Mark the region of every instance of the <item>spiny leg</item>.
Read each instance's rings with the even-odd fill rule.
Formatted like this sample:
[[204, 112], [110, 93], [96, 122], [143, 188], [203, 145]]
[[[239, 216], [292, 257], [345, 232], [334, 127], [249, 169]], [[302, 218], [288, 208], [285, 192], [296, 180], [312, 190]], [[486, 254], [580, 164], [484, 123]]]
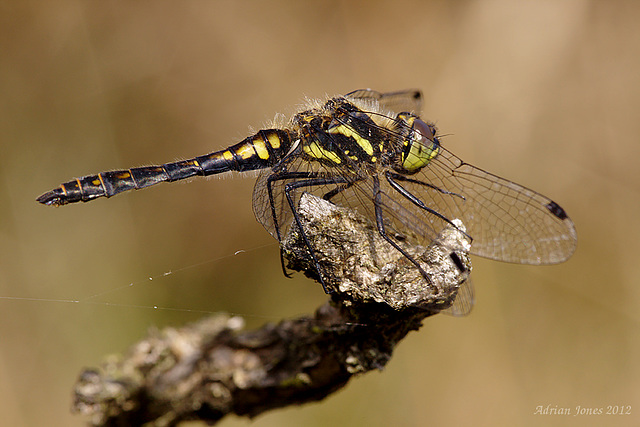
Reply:
[[296, 181], [285, 185], [285, 194], [297, 225], [304, 242], [307, 247], [312, 258], [315, 267], [320, 279], [321, 284], [325, 293], [330, 294], [324, 279], [322, 270], [316, 256], [315, 251], [309, 241], [295, 206], [295, 201], [290, 193], [294, 190], [300, 187], [307, 187], [325, 185], [332, 185], [343, 184], [347, 182], [346, 178], [334, 177], [332, 178], [315, 178], [306, 180]]
[[432, 184], [411, 178], [405, 176], [391, 171], [386, 171], [387, 178], [391, 177], [395, 180], [401, 181], [408, 182], [424, 186], [435, 190], [443, 194], [449, 195], [456, 196], [465, 201], [465, 197], [457, 193], [442, 189]]
[[[398, 179], [409, 182], [426, 185], [431, 188], [435, 189], [444, 194], [455, 195], [461, 197], [456, 193], [449, 192], [421, 181], [410, 179], [394, 173], [386, 172], [385, 176], [390, 185], [404, 197], [416, 206], [437, 217], [444, 221], [448, 224], [457, 229], [459, 228], [448, 218], [433, 209], [428, 207], [422, 201], [407, 190], [393, 179]], [[471, 240], [473, 239], [465, 231], [459, 230], [462, 232]]]
[[322, 198], [325, 200], [330, 201], [334, 197], [340, 193], [348, 189], [356, 183], [358, 181], [350, 181], [343, 185], [336, 186], [334, 189], [324, 194]]
[[373, 179], [374, 205], [376, 224], [379, 234], [390, 244], [395, 248], [406, 258], [415, 265], [429, 286], [434, 286], [428, 274], [426, 273], [417, 260], [410, 255], [388, 236], [385, 229], [383, 216], [382, 213], [382, 204], [381, 197], [382, 193], [380, 187], [379, 177], [374, 174]]
[[[278, 221], [273, 194], [272, 184], [278, 181], [288, 179], [307, 179], [316, 177], [318, 173], [306, 172], [284, 172], [280, 173], [275, 173], [269, 176], [266, 183], [273, 223], [277, 239], [280, 244], [282, 240], [280, 232], [280, 226]], [[285, 267], [282, 246], [280, 246], [280, 256], [281, 266], [284, 276], [288, 278], [293, 278], [287, 271]]]
[[275, 182], [290, 179], [310, 179], [318, 177], [318, 173], [314, 172], [276, 172], [267, 177], [267, 181], [266, 183], [272, 217], [277, 238], [280, 243], [282, 241], [280, 233], [280, 225], [278, 224], [278, 220], [276, 210], [273, 194], [272, 184]]
[[[323, 273], [314, 250], [307, 236], [296, 208], [295, 201], [291, 193], [295, 190], [301, 187], [311, 187], [325, 185], [330, 185], [347, 184], [348, 182], [345, 178], [335, 177], [321, 177], [317, 172], [291, 172], [287, 173], [280, 173], [272, 175], [267, 179], [267, 187], [274, 224], [279, 241], [280, 239], [280, 226], [277, 222], [277, 216], [274, 203], [272, 185], [274, 182], [288, 179], [298, 179], [285, 185], [284, 192], [288, 203], [301, 236], [310, 254], [319, 277], [324, 291], [328, 294], [330, 293], [323, 278]], [[285, 265], [281, 248], [280, 254], [283, 271], [286, 277], [291, 277], [286, 271]]]

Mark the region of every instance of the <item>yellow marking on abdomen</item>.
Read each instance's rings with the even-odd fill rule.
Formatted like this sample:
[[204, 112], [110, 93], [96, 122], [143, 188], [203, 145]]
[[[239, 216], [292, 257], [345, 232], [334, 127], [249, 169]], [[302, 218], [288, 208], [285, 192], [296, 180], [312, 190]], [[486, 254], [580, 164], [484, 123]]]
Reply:
[[101, 174], [98, 174], [97, 177], [97, 179], [93, 180], [92, 183], [95, 186], [99, 186], [103, 185], [103, 182]]
[[274, 133], [272, 133], [268, 135], [267, 138], [270, 144], [273, 149], [277, 149], [280, 148], [281, 143], [280, 139], [278, 135]]
[[256, 139], [253, 144], [255, 150], [259, 158], [265, 160], [269, 158], [269, 152], [266, 147], [265, 142], [261, 139]]
[[128, 171], [124, 171], [114, 176], [117, 179], [127, 179], [131, 177], [130, 173]]
[[250, 144], [244, 144], [238, 149], [236, 149], [236, 153], [240, 158], [245, 160], [249, 159], [254, 156], [256, 152]]

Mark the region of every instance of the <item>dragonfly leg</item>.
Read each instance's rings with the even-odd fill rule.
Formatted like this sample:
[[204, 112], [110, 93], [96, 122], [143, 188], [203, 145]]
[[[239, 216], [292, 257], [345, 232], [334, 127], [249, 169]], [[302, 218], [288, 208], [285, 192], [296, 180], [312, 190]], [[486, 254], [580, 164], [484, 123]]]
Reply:
[[465, 201], [465, 197], [457, 193], [446, 190], [429, 183], [411, 178], [405, 176], [397, 173], [388, 171], [387, 174], [387, 180], [390, 177], [395, 180], [414, 183], [414, 184], [418, 184], [435, 190], [443, 194], [448, 195], [456, 196]]
[[337, 195], [343, 191], [347, 190], [349, 188], [357, 182], [358, 181], [351, 181], [349, 182], [348, 182], [344, 185], [339, 185], [337, 186], [332, 190], [324, 194], [322, 197], [324, 200], [331, 201], [332, 198]]
[[381, 197], [382, 193], [380, 187], [379, 177], [374, 175], [373, 180], [374, 189], [373, 187], [374, 196], [373, 200], [375, 212], [376, 225], [380, 236], [395, 248], [406, 258], [412, 263], [414, 264], [426, 281], [429, 286], [433, 286], [432, 281], [424, 269], [423, 269], [418, 261], [403, 249], [387, 235], [382, 214], [382, 202]]
[[[458, 229], [458, 227], [448, 218], [431, 208], [425, 205], [424, 202], [411, 193], [398, 183], [395, 179], [411, 182], [419, 184], [423, 184], [429, 187], [436, 189], [444, 194], [450, 194], [458, 196], [456, 193], [452, 193], [426, 183], [408, 178], [402, 176], [394, 173], [386, 172], [385, 176], [390, 185], [403, 196], [413, 204], [431, 214], [439, 218], [448, 224]], [[473, 239], [467, 233], [462, 230], [459, 231], [463, 232], [471, 241]]]
[[[285, 172], [274, 174], [267, 179], [267, 183], [268, 191], [275, 229], [279, 240], [281, 240], [279, 228], [280, 226], [277, 222], [277, 215], [273, 198], [272, 184], [277, 181], [288, 180], [295, 180], [284, 185], [284, 192], [295, 221], [296, 225], [312, 259], [324, 291], [328, 294], [330, 293], [323, 276], [322, 269], [317, 258], [315, 250], [311, 244], [302, 224], [300, 217], [297, 211], [295, 198], [292, 193], [297, 189], [304, 187], [314, 187], [326, 185], [331, 185], [348, 184], [347, 179], [340, 177], [324, 177], [317, 173], [313, 172]], [[286, 276], [290, 277], [284, 266], [284, 262], [281, 250], [281, 263]], [[334, 188], [327, 194], [336, 192]]]
[[[271, 213], [275, 231], [278, 242], [282, 244], [282, 240], [280, 232], [280, 226], [278, 221], [273, 194], [273, 190], [272, 186], [274, 182], [286, 179], [293, 179], [308, 178], [311, 173], [294, 172], [290, 173], [275, 173], [269, 176], [266, 183]], [[282, 247], [280, 247], [280, 258], [282, 270], [285, 277], [292, 278], [291, 274], [288, 273], [285, 267]]]

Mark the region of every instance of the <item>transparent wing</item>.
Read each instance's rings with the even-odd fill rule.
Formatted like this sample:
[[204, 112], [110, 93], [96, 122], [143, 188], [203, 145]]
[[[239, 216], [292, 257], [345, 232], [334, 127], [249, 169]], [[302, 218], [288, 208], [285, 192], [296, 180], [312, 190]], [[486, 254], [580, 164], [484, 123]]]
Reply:
[[462, 284], [459, 289], [453, 304], [448, 308], [442, 311], [442, 313], [457, 317], [467, 316], [471, 312], [475, 302], [475, 294], [473, 285], [470, 276]]
[[422, 106], [422, 94], [420, 90], [412, 89], [394, 92], [382, 93], [369, 89], [362, 89], [348, 93], [344, 98], [351, 99], [356, 99], [377, 102], [382, 110], [384, 110], [395, 113], [405, 112], [409, 112], [420, 115]]
[[[576, 231], [573, 223], [562, 207], [544, 195], [466, 163], [442, 146], [438, 155], [416, 174], [400, 174], [387, 169], [384, 174], [391, 185], [384, 188], [385, 216], [395, 219], [401, 233], [422, 235], [424, 244], [428, 244], [447, 223], [456, 218], [462, 220], [469, 236], [473, 239], [470, 253], [488, 258], [508, 262], [527, 264], [552, 264], [562, 262], [569, 258], [575, 250], [577, 241]], [[377, 132], [399, 152], [403, 149], [403, 137], [390, 128], [378, 127]], [[419, 208], [413, 203], [407, 203], [408, 194], [424, 206]]]
[[496, 260], [526, 264], [552, 264], [564, 261], [572, 255], [576, 247], [577, 237], [574, 224], [563, 209], [549, 198], [525, 187], [482, 170], [464, 162], [446, 149], [442, 148], [440, 154], [419, 173], [410, 177], [415, 181], [403, 182], [404, 189], [416, 195], [431, 208], [448, 218], [460, 218], [467, 228], [467, 232], [473, 239], [470, 253]]

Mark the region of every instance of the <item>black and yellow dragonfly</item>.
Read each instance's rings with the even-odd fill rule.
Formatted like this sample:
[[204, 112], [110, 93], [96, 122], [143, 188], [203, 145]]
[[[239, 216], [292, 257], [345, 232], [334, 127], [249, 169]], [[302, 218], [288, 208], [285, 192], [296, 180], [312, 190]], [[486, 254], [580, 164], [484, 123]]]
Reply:
[[257, 220], [280, 242], [292, 226], [298, 227], [326, 291], [321, 269], [296, 212], [301, 194], [308, 192], [369, 217], [381, 236], [417, 267], [429, 283], [429, 278], [418, 262], [401, 248], [401, 241], [426, 246], [433, 241], [444, 227], [453, 225], [453, 219], [461, 219], [472, 242], [470, 253], [499, 261], [527, 264], [552, 264], [566, 261], [575, 250], [577, 237], [574, 225], [564, 209], [550, 199], [534, 191], [465, 163], [441, 145], [435, 126], [419, 117], [422, 95], [418, 90], [382, 93], [366, 89], [322, 101], [310, 101], [306, 109], [294, 115], [289, 122], [271, 129], [265, 129], [226, 149], [190, 159], [171, 163], [98, 173], [69, 181], [39, 197], [38, 201], [47, 205], [61, 205], [111, 196], [127, 190], [144, 188], [165, 181], [175, 181], [199, 175], [206, 176], [231, 171], [262, 170], [254, 189], [253, 208]]

